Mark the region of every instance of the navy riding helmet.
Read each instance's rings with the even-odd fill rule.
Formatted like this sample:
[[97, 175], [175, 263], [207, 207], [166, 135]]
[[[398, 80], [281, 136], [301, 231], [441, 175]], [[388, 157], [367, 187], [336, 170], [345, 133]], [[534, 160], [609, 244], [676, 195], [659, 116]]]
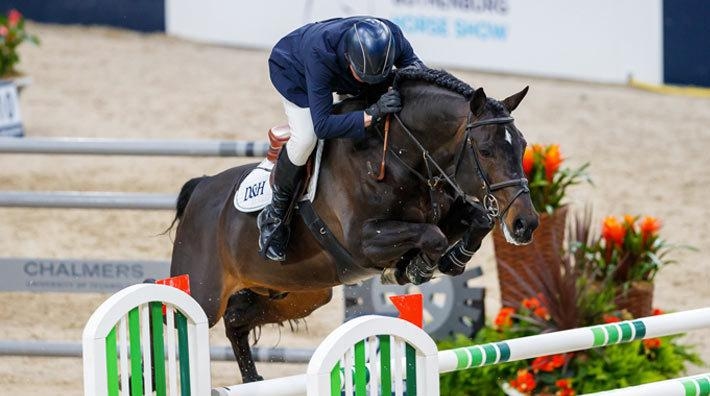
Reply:
[[346, 57], [358, 77], [364, 82], [370, 84], [377, 84], [384, 81], [392, 69], [395, 59], [395, 45], [394, 38], [389, 27], [382, 21], [372, 18], [368, 18], [356, 22], [346, 33], [345, 37], [346, 43]]

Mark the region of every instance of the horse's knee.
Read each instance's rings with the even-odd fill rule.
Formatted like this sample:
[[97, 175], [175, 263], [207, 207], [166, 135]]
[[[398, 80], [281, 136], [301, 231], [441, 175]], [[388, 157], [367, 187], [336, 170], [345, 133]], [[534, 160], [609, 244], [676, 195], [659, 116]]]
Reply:
[[437, 258], [444, 254], [444, 253], [448, 247], [448, 239], [437, 226], [427, 225], [427, 226], [422, 233], [419, 239], [419, 247], [430, 257]]
[[255, 321], [259, 316], [259, 312], [263, 311], [259, 302], [260, 296], [248, 289], [244, 289], [235, 293], [229, 297], [223, 318], [226, 329], [247, 327], [247, 333], [251, 328], [255, 326]]

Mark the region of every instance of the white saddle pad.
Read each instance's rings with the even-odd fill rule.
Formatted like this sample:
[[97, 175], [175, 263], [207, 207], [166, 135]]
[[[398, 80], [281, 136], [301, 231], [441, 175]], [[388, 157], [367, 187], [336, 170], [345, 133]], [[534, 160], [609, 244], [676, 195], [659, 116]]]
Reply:
[[[233, 202], [236, 209], [246, 213], [259, 211], [272, 202], [272, 190], [269, 182], [270, 174], [274, 164], [265, 159], [256, 168], [251, 171], [237, 187]], [[300, 200], [309, 200], [312, 202], [315, 198], [317, 184], [320, 167], [323, 145], [323, 141], [320, 139], [317, 145], [313, 173], [306, 192]]]

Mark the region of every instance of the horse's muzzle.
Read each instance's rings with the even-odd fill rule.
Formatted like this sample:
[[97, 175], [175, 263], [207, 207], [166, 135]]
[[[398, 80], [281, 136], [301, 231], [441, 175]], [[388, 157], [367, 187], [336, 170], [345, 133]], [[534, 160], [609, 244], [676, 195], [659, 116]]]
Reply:
[[537, 216], [527, 218], [522, 216], [518, 216], [513, 223], [513, 237], [516, 242], [521, 244], [525, 244], [529, 243], [532, 239], [533, 232], [539, 226], [539, 221]]

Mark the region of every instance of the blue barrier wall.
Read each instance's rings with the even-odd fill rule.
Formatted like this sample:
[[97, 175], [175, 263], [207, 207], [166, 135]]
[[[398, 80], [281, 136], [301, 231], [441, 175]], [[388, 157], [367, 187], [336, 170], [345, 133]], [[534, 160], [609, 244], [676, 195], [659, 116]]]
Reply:
[[665, 0], [663, 6], [663, 24], [664, 82], [670, 84], [710, 86], [710, 0]]
[[147, 32], [165, 30], [165, 0], [15, 0], [0, 0], [0, 13], [12, 8], [16, 8], [25, 15], [27, 19], [43, 22], [69, 24], [106, 25]]

